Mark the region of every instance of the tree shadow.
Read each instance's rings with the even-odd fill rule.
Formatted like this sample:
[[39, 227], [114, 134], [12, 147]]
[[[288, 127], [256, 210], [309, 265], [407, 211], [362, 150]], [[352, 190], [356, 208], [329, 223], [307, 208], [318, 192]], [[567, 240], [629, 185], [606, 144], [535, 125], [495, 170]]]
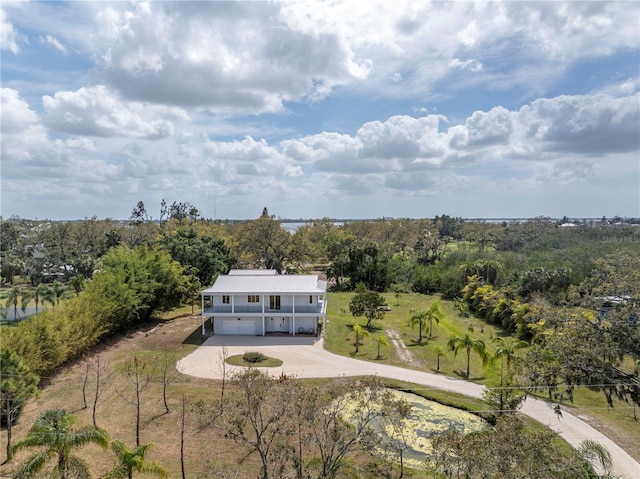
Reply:
[[186, 337], [182, 342], [182, 344], [196, 345], [198, 346], [202, 344], [208, 337], [208, 335], [202, 335], [201, 326], [198, 326], [195, 330]]
[[481, 381], [486, 379], [486, 377], [482, 375], [480, 376], [473, 376], [472, 377], [471, 372], [469, 377], [466, 376], [466, 372], [461, 370], [454, 370], [454, 374], [460, 378], [469, 381]]
[[355, 359], [360, 358], [366, 358], [367, 354], [365, 352], [361, 351], [360, 351], [357, 353], [354, 352], [356, 351], [351, 351], [350, 353], [349, 351], [349, 356]]

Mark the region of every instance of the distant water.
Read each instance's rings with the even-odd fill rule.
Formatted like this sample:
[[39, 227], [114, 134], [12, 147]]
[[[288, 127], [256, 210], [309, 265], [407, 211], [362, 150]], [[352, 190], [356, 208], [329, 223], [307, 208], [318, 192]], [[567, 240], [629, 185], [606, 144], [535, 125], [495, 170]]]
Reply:
[[[18, 308], [17, 313], [17, 320], [22, 320], [31, 315], [36, 313], [35, 307], [27, 307], [23, 313], [22, 308]], [[14, 314], [14, 308], [11, 306], [7, 308], [7, 321], [16, 321], [16, 318]], [[40, 307], [39, 311], [43, 310]]]
[[[296, 231], [297, 229], [306, 224], [312, 224], [309, 222], [290, 222], [286, 221], [288, 222], [281, 222], [282, 227], [292, 233]], [[340, 226], [345, 223], [343, 222], [333, 222], [331, 223], [335, 226]]]

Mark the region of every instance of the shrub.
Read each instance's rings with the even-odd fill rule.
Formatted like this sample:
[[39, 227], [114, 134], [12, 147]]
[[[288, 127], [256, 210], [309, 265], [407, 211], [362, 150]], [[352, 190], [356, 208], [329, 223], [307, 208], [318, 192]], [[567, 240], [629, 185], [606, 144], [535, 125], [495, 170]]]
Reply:
[[264, 361], [268, 358], [266, 356], [259, 352], [245, 352], [243, 356], [243, 360], [246, 362], [251, 363], [259, 363]]

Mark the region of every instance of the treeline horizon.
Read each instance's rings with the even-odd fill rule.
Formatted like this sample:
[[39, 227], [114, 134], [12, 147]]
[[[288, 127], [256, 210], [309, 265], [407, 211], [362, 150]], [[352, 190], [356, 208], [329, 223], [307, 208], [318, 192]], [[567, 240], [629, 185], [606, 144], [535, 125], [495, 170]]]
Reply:
[[[542, 219], [560, 224], [571, 223], [577, 226], [586, 222], [590, 225], [601, 224], [615, 225], [620, 223], [627, 224], [640, 225], [640, 217], [615, 215], [611, 216], [560, 216], [538, 215], [534, 216], [521, 216], [513, 217], [491, 216], [479, 217], [451, 216], [465, 222], [493, 223], [498, 222], [517, 223], [537, 219]], [[428, 216], [417, 217], [399, 216], [361, 217], [344, 218], [327, 216], [319, 217], [287, 217], [273, 216], [276, 220], [282, 223], [311, 223], [319, 221], [328, 221], [336, 223], [369, 222], [378, 222], [394, 220], [417, 220], [432, 219]], [[41, 218], [35, 217], [31, 218], [13, 214], [6, 218], [0, 215], [0, 222], [16, 222], [29, 221], [52, 222], [70, 222], [75, 223], [90, 220], [110, 220], [123, 223], [129, 222], [131, 218], [117, 218], [109, 216], [100, 217], [96, 215], [79, 218], [62, 218], [54, 219], [45, 217]], [[223, 218], [199, 217], [198, 221], [218, 223], [241, 223], [251, 221], [257, 218]], [[162, 220], [149, 217], [147, 221], [160, 224]], [[446, 212], [441, 215], [436, 215], [434, 218], [450, 216]]]

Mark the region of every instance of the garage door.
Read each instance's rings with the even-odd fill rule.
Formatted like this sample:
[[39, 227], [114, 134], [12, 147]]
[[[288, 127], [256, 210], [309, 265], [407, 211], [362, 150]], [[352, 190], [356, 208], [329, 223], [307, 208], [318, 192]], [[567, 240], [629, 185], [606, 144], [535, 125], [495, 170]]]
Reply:
[[255, 320], [224, 320], [223, 323], [223, 329], [222, 334], [239, 335], [256, 335], [256, 327]]

